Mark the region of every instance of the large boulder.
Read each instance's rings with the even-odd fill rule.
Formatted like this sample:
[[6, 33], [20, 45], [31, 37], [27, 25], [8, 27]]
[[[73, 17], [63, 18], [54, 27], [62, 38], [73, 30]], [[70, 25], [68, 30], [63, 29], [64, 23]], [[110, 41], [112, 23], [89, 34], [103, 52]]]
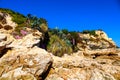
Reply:
[[44, 80], [44, 79], [48, 73], [49, 69], [49, 68], [52, 64], [53, 61], [51, 55], [46, 51], [45, 50], [38, 47], [37, 46], [40, 42], [40, 38], [42, 38], [42, 33], [36, 30], [27, 29], [29, 32], [20, 39], [16, 39], [11, 33], [12, 32], [2, 29], [0, 31], [0, 80], [32, 80]]
[[1, 58], [0, 59], [0, 80], [20, 80], [18, 79], [23, 80], [37, 80], [42, 79], [42, 76], [44, 76], [46, 71], [47, 71], [49, 67], [52, 63], [52, 58], [49, 53], [44, 50], [37, 47], [32, 47], [34, 48], [23, 48], [10, 50]]
[[87, 33], [79, 33], [79, 37], [81, 41], [78, 43], [77, 42], [77, 46], [79, 49], [80, 50], [84, 51], [85, 50], [89, 50], [102, 49], [112, 48], [116, 48], [116, 45], [114, 41], [110, 38], [109, 38], [105, 32], [100, 30], [96, 30], [95, 32], [94, 30], [94, 35], [92, 32], [90, 33], [91, 32]]
[[6, 47], [9, 48], [25, 48], [23, 47], [27, 48], [30, 48], [36, 45], [39, 45], [40, 41], [40, 38], [42, 38], [42, 33], [38, 32], [40, 31], [34, 31], [36, 32], [32, 32], [23, 37], [24, 38], [19, 39], [15, 39], [11, 44]]
[[[9, 46], [9, 44], [13, 42], [11, 41], [14, 41], [13, 35], [12, 37], [10, 34], [4, 33], [4, 31], [0, 31], [0, 53], [1, 51], [1, 50], [5, 49], [8, 44]], [[2, 54], [1, 52], [0, 54]]]
[[109, 56], [104, 56], [100, 55], [102, 56], [96, 58], [96, 59], [91, 58], [84, 55], [84, 52], [80, 51], [71, 55], [66, 55], [60, 58], [60, 57], [53, 56], [54, 61], [51, 70], [48, 75], [46, 79], [47, 80], [120, 80], [120, 66], [117, 64], [120, 63], [120, 56], [113, 56], [107, 55]]

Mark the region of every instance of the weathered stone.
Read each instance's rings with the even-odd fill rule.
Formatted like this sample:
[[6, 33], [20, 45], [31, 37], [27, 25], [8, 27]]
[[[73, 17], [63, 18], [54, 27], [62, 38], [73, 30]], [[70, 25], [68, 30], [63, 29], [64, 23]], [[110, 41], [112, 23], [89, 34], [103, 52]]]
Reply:
[[49, 53], [48, 53], [44, 50], [37, 47], [33, 47], [35, 48], [29, 48], [15, 49], [8, 51], [0, 60], [0, 65], [1, 63], [0, 67], [1, 71], [0, 69], [0, 80], [6, 79], [8, 80], [12, 80], [16, 79], [15, 80], [19, 79], [26, 80], [38, 80], [39, 77], [44, 75], [41, 75], [46, 72], [48, 69], [48, 68], [52, 63], [52, 58]]
[[[0, 51], [6, 48], [7, 44], [8, 46], [13, 40], [14, 42], [14, 38], [9, 34], [4, 33], [0, 33]], [[2, 54], [1, 52], [0, 54]]]
[[11, 30], [7, 31], [8, 30], [1, 29], [0, 32], [0, 80], [31, 80], [42, 80], [44, 79], [47, 72], [49, 69], [49, 65], [50, 67], [53, 61], [51, 55], [49, 53], [42, 49], [37, 47], [36, 45], [39, 44], [40, 40], [41, 37], [42, 39], [42, 33], [36, 30], [37, 31], [32, 31], [30, 28], [30, 32], [21, 39], [15, 39], [11, 34]]
[[3, 34], [0, 34], [0, 42], [6, 40], [7, 36]]
[[29, 48], [34, 46], [35, 45], [39, 44], [40, 40], [41, 36], [42, 38], [42, 33], [38, 32], [33, 32], [35, 33], [31, 33], [27, 35], [21, 39], [15, 39], [11, 44], [6, 47], [9, 48], [22, 48], [26, 47]]
[[0, 29], [3, 28], [3, 27], [0, 23]]
[[5, 25], [4, 28], [6, 30], [12, 30], [13, 29], [12, 26], [8, 25]]
[[[12, 29], [14, 30], [17, 25], [16, 23], [12, 21], [12, 17], [8, 14], [7, 14], [0, 12], [1, 20], [0, 21], [2, 25], [3, 26], [4, 26], [5, 29], [7, 30]], [[2, 27], [1, 27], [0, 28], [4, 28]]]
[[[62, 57], [57, 57], [51, 54], [40, 48], [36, 47], [39, 43], [40, 42], [40, 38], [43, 38], [42, 33], [38, 32], [40, 31], [29, 29], [31, 28], [26, 28], [27, 33], [26, 35], [22, 35], [21, 39], [15, 39], [11, 34], [17, 25], [12, 20], [11, 16], [9, 14], [4, 17], [3, 16], [1, 17], [1, 21], [5, 20], [5, 24], [0, 23], [0, 53], [2, 56], [0, 55], [0, 80], [120, 80], [120, 50], [115, 48], [116, 46], [112, 39], [107, 36], [105, 32], [101, 31], [95, 31], [95, 35], [87, 34], [83, 34], [79, 33], [79, 36], [80, 40], [77, 46], [81, 51], [79, 51], [70, 55], [67, 55], [67, 54]], [[43, 27], [43, 32], [47, 31], [46, 25], [42, 25], [41, 28]], [[3, 13], [0, 13], [0, 15], [3, 15]]]
[[95, 35], [90, 35], [90, 33], [85, 34], [81, 33], [79, 33], [79, 37], [81, 41], [82, 39], [82, 43], [77, 43], [77, 47], [80, 48], [78, 49], [82, 51], [87, 50], [92, 50], [101, 49], [114, 48], [116, 47], [115, 42], [111, 40], [113, 39], [109, 38], [105, 32], [98, 30], [96, 30], [95, 33]]
[[[49, 73], [49, 74], [46, 79], [47, 80], [55, 80], [53, 79], [58, 80], [56, 79], [65, 80], [119, 80], [120, 78], [118, 75], [119, 75], [120, 73], [120, 65], [119, 67], [120, 56], [116, 55], [115, 56], [111, 55], [108, 55], [102, 56], [102, 53], [100, 56], [102, 57], [99, 57], [95, 59], [89, 57], [84, 55], [84, 51], [80, 51], [71, 55], [66, 55], [60, 58], [61, 57], [57, 57], [52, 55], [52, 56], [54, 60], [52, 67], [53, 67]], [[107, 51], [103, 50], [103, 54], [105, 54], [105, 52]], [[117, 75], [115, 75], [116, 73]]]

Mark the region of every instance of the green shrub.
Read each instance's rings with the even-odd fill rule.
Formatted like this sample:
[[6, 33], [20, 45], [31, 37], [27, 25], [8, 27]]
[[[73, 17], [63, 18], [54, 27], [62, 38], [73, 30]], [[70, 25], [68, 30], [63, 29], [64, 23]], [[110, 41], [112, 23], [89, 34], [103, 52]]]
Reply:
[[21, 25], [18, 25], [15, 29], [16, 32], [20, 32], [21, 29], [24, 29], [23, 25], [24, 27], [24, 24], [19, 24]]
[[89, 34], [95, 36], [97, 36], [96, 32], [94, 31], [96, 30], [85, 30], [81, 33], [85, 34]]
[[48, 27], [45, 23], [41, 23], [43, 24], [40, 24], [40, 28], [43, 33], [44, 31], [44, 33], [48, 31]]
[[63, 29], [62, 32], [67, 35], [69, 32], [67, 29]]
[[48, 24], [46, 19], [42, 18], [37, 18], [37, 17], [30, 14], [28, 14], [27, 17], [27, 23], [26, 21], [27, 25], [30, 25], [32, 27], [30, 28], [37, 29], [42, 32], [45, 33], [48, 31]]
[[62, 56], [66, 53], [67, 54], [71, 54], [72, 52], [72, 50], [71, 46], [70, 46], [67, 44], [66, 44], [65, 40], [60, 39], [57, 35], [53, 35], [50, 37], [50, 41], [49, 44], [47, 48], [47, 50], [53, 53], [54, 55], [62, 57], [60, 56]]
[[39, 19], [40, 24], [44, 23], [45, 24], [47, 25], [48, 24], [46, 19], [42, 18]]
[[18, 24], [19, 26], [19, 24], [23, 24], [26, 20], [26, 17], [23, 15], [17, 12], [15, 12], [9, 9], [5, 9], [1, 8], [0, 9], [1, 12], [10, 14], [12, 16], [12, 20]]

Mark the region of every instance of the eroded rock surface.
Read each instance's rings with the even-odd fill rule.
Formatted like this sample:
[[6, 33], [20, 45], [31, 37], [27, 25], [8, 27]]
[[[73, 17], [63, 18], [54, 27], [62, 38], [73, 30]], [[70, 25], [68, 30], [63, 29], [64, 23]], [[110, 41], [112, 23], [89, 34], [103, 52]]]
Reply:
[[9, 50], [0, 60], [0, 80], [20, 80], [18, 79], [25, 80], [39, 80], [41, 78], [42, 80], [43, 73], [45, 73], [48, 69], [48, 68], [52, 63], [52, 59], [49, 53], [48, 53], [44, 50], [37, 47], [34, 47], [32, 48], [17, 49]]
[[40, 38], [42, 37], [42, 33], [41, 33], [37, 31], [38, 32], [34, 32], [27, 35], [21, 39], [15, 39], [11, 44], [6, 47], [11, 48], [9, 47], [13, 48], [24, 48], [25, 47], [30, 48], [40, 43]]
[[0, 31], [0, 80], [44, 80], [46, 74], [49, 69], [49, 68], [52, 64], [53, 60], [50, 54], [51, 53], [49, 53], [43, 49], [37, 47], [40, 41], [40, 38], [42, 38], [42, 33], [41, 33], [38, 31], [30, 31], [27, 35], [20, 39], [15, 39], [12, 34], [9, 31], [2, 29]]
[[93, 34], [91, 35], [90, 33], [82, 34], [84, 33], [79, 33], [79, 38], [81, 41], [80, 40], [78, 44], [77, 42], [77, 48], [78, 46], [79, 50], [83, 51], [86, 50], [90, 50], [101, 49], [114, 48], [116, 47], [116, 45], [114, 41], [113, 42], [112, 38], [109, 38], [105, 32], [100, 30], [96, 30], [95, 32], [94, 30], [94, 36]]
[[13, 31], [17, 25], [10, 19], [12, 19], [10, 15], [6, 14], [0, 13], [0, 80], [120, 80], [120, 49], [116, 49], [116, 46], [114, 42], [111, 38], [108, 38], [107, 34], [104, 32], [99, 30], [95, 31], [95, 35], [85, 34], [83, 34], [79, 33], [79, 37], [80, 41], [76, 44], [80, 51], [77, 52], [70, 55], [65, 54], [63, 57], [58, 57], [53, 55], [42, 49], [37, 47], [38, 46], [40, 42], [40, 38], [44, 39], [43, 38], [42, 33], [36, 30], [35, 31], [29, 28], [25, 30], [29, 32], [21, 38], [16, 40], [12, 34]]
[[[105, 53], [108, 53], [107, 50], [105, 50], [101, 51], [103, 50], [99, 51], [96, 52], [102, 53], [100, 52], [102, 51], [104, 54], [100, 54], [100, 56], [99, 56], [94, 59], [93, 58], [91, 54], [91, 57], [89, 56], [84, 55], [85, 52], [80, 51], [76, 53], [75, 53], [72, 55], [65, 55], [65, 56], [60, 58], [60, 57], [53, 56], [54, 61], [53, 63], [53, 67], [50, 72], [46, 79], [47, 80], [120, 80], [120, 64], [119, 66], [120, 60], [120, 56], [118, 56], [119, 53], [117, 52], [113, 53], [117, 55], [106, 55]], [[91, 52], [93, 53], [92, 50]]]
[[3, 28], [7, 30], [14, 30], [17, 25], [16, 23], [12, 21], [12, 18], [9, 14], [0, 12], [0, 29]]

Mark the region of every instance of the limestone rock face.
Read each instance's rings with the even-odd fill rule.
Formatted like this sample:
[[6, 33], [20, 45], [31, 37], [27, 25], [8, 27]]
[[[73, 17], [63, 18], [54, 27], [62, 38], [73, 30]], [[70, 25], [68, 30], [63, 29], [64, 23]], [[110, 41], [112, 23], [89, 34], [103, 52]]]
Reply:
[[83, 50], [88, 50], [101, 49], [114, 48], [116, 47], [116, 45], [114, 41], [110, 38], [109, 38], [105, 32], [98, 30], [96, 30], [94, 34], [95, 35], [91, 35], [90, 33], [85, 34], [81, 33], [79, 33], [79, 37], [81, 41], [77, 44], [77, 46], [79, 49], [80, 50], [85, 51]]
[[43, 78], [39, 76], [43, 76], [43, 73], [45, 73], [50, 65], [51, 65], [52, 61], [52, 59], [49, 53], [48, 53], [44, 50], [37, 47], [32, 47], [34, 48], [26, 48], [16, 49], [10, 50], [1, 58], [0, 59], [0, 80], [20, 80], [18, 79], [25, 80], [38, 80], [40, 77], [41, 79]]
[[6, 35], [0, 34], [0, 50], [4, 49], [5, 45]]
[[0, 80], [43, 80], [47, 72], [53, 61], [51, 55], [43, 49], [37, 47], [40, 41], [40, 38], [42, 38], [42, 33], [41, 33], [38, 31], [31, 31], [31, 29], [29, 29], [30, 31], [28, 34], [20, 39], [15, 39], [12, 34], [9, 31], [2, 29], [0, 31]]
[[[78, 49], [79, 47], [79, 51], [70, 55], [65, 54], [63, 57], [58, 57], [53, 55], [42, 49], [37, 47], [38, 46], [40, 42], [40, 37], [41, 39], [43, 38], [42, 33], [36, 30], [37, 31], [31, 30], [33, 29], [28, 28], [25, 30], [29, 32], [21, 38], [16, 40], [12, 34], [12, 33], [17, 24], [13, 23], [9, 14], [6, 14], [0, 13], [0, 80], [120, 80], [120, 49], [115, 49], [116, 45], [115, 44], [110, 37], [109, 39], [107, 35], [105, 32], [99, 30], [95, 31], [95, 35], [79, 33], [79, 37], [81, 41], [77, 44]], [[40, 26], [44, 28], [45, 25]], [[47, 28], [45, 28], [46, 32]]]
[[9, 47], [14, 48], [25, 48], [23, 47], [27, 48], [26, 47], [29, 48], [30, 48], [38, 44], [39, 44], [40, 40], [41, 36], [42, 38], [42, 33], [41, 33], [37, 31], [32, 33], [31, 33], [27, 35], [21, 39], [15, 39], [11, 44], [6, 47], [11, 48]]
[[7, 30], [11, 29], [10, 30], [12, 29], [13, 31], [17, 25], [16, 23], [12, 21], [12, 18], [9, 14], [0, 12], [0, 24], [2, 27], [0, 28], [3, 28]]
[[[14, 41], [13, 35], [12, 37], [10, 34], [5, 33], [2, 31], [0, 31], [0, 51], [6, 48], [7, 44], [8, 45], [13, 41]], [[1, 52], [0, 54], [2, 54]]]
[[[116, 54], [116, 56], [111, 55], [99, 54], [101, 55], [95, 58], [94, 59], [84, 55], [85, 52], [81, 51], [80, 51], [76, 53], [75, 53], [72, 55], [66, 55], [60, 58], [60, 57], [53, 56], [54, 61], [53, 63], [53, 67], [50, 72], [46, 79], [47, 80], [120, 80], [120, 65], [119, 67], [120, 60], [120, 56], [117, 55], [120, 53], [115, 52]], [[105, 52], [107, 51], [103, 50], [104, 53], [107, 53]], [[100, 51], [99, 52], [100, 54]]]

